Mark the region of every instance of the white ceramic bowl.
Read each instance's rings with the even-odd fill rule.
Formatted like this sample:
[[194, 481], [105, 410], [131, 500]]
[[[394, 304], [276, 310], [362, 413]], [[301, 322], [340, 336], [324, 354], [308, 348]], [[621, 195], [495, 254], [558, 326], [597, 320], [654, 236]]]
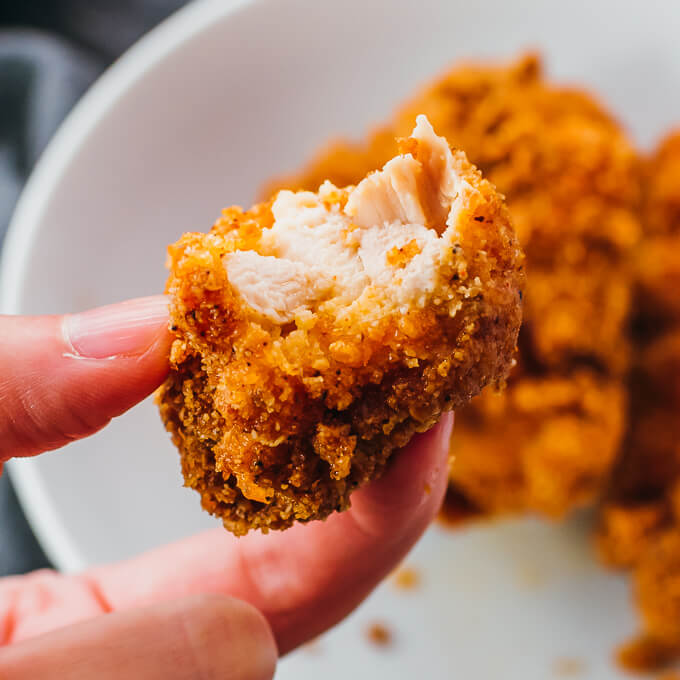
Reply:
[[[545, 53], [553, 77], [593, 87], [618, 114], [642, 145], [648, 145], [680, 117], [680, 53], [677, 36], [680, 5], [668, 1], [564, 0], [345, 0], [332, 3], [321, 0], [201, 0], [187, 7], [135, 46], [91, 90], [68, 119], [45, 154], [24, 193], [7, 237], [0, 274], [1, 307], [4, 313], [63, 313], [163, 289], [165, 248], [184, 231], [206, 229], [225, 204], [250, 204], [261, 182], [277, 172], [295, 168], [332, 134], [359, 135], [422, 82], [459, 57], [510, 57], [529, 46]], [[409, 560], [421, 573], [422, 587], [406, 594], [385, 583], [357, 613], [310, 650], [298, 652], [282, 663], [278, 678], [442, 678], [539, 680], [581, 664], [580, 678], [619, 678], [610, 661], [612, 646], [635, 629], [624, 579], [604, 572], [595, 564], [581, 519], [557, 528], [526, 519], [453, 534], [433, 527]], [[197, 496], [181, 487], [178, 461], [152, 405], [146, 402], [94, 437], [43, 457], [12, 463], [11, 473], [27, 515], [49, 557], [61, 568], [71, 570], [123, 557], [216, 523], [199, 511]], [[363, 631], [371, 620], [384, 620], [396, 636], [392, 649], [381, 651], [368, 644]]]

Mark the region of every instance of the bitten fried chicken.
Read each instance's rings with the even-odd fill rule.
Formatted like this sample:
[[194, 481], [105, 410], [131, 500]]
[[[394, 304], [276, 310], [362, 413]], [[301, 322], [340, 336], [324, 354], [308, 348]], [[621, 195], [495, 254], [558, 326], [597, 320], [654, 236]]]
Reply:
[[395, 136], [404, 135], [415, 113], [422, 111], [455, 147], [461, 148], [506, 197], [520, 242], [526, 253], [528, 274], [517, 367], [512, 371], [504, 394], [490, 388], [458, 413], [453, 438], [450, 495], [450, 513], [483, 514], [534, 511], [557, 517], [594, 501], [606, 483], [619, 450], [625, 427], [627, 392], [624, 380], [630, 356], [627, 327], [634, 280], [628, 258], [639, 237], [639, 176], [636, 152], [614, 120], [592, 97], [580, 91], [552, 86], [543, 78], [538, 58], [529, 55], [506, 67], [467, 65], [454, 68], [414, 97], [364, 143], [337, 142], [317, 157], [301, 174], [284, 180], [290, 186], [313, 189], [324, 177], [351, 184], [392, 155]]
[[462, 406], [485, 386], [503, 381], [512, 363], [521, 317], [523, 258], [501, 197], [460, 152], [452, 152], [444, 138], [436, 136], [426, 117], [419, 116], [411, 137], [400, 142], [400, 153], [355, 185], [341, 188], [324, 181], [317, 191], [279, 191], [272, 200], [245, 211], [227, 208], [208, 234], [188, 233], [169, 249], [171, 316], [175, 338], [171, 355], [172, 373], [158, 393], [162, 417], [180, 451], [186, 484], [200, 492], [203, 508], [222, 518], [226, 528], [238, 535], [253, 529], [285, 529], [295, 522], [322, 519], [349, 506], [351, 492], [381, 474], [392, 452], [435, 423], [443, 411]]

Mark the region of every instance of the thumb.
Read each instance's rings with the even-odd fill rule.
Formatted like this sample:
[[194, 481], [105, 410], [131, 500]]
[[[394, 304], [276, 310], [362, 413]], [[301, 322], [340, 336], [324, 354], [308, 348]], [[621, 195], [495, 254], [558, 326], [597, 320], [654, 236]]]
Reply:
[[92, 434], [152, 392], [164, 378], [168, 369], [168, 357], [171, 338], [167, 330], [168, 316], [167, 301], [162, 295], [104, 307], [75, 315], [36, 317], [0, 316], [0, 465], [11, 456], [28, 456], [59, 447], [73, 440]]
[[196, 678], [207, 680], [269, 680], [273, 677], [277, 653], [272, 633], [263, 616], [249, 604], [221, 595], [202, 595], [129, 612], [103, 615], [93, 620], [73, 625], [2, 649], [0, 656], [0, 676], [5, 680], [88, 680], [92, 678], [107, 680], [126, 678], [137, 680], [188, 680]]

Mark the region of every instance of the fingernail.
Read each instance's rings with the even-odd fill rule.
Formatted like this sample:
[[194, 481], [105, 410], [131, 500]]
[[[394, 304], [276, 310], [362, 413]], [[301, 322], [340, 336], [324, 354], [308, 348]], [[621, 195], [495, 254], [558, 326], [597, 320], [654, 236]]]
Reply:
[[153, 296], [111, 305], [64, 317], [62, 329], [67, 346], [71, 348], [74, 355], [85, 358], [101, 359], [124, 355], [132, 356], [144, 353], [158, 337], [159, 331], [168, 321], [168, 302], [166, 296]]

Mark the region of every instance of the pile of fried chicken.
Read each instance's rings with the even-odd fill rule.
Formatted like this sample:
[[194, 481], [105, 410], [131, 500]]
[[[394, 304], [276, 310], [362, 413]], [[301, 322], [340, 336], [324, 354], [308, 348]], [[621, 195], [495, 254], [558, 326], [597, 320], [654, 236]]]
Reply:
[[630, 569], [642, 626], [641, 635], [620, 650], [620, 659], [629, 669], [654, 669], [680, 656], [680, 133], [669, 136], [651, 156], [639, 152], [610, 113], [589, 93], [548, 83], [537, 56], [527, 55], [508, 65], [465, 64], [454, 67], [403, 105], [391, 120], [377, 129], [362, 143], [335, 141], [301, 172], [270, 185], [313, 189], [326, 179], [349, 185], [386, 161], [416, 114], [425, 114], [454, 147], [461, 149], [506, 198], [527, 263], [523, 324], [520, 331], [518, 362], [502, 391], [490, 387], [457, 414], [446, 513], [457, 520], [531, 511], [558, 520], [579, 507], [594, 506], [599, 514], [595, 537], [601, 559], [612, 567]]

